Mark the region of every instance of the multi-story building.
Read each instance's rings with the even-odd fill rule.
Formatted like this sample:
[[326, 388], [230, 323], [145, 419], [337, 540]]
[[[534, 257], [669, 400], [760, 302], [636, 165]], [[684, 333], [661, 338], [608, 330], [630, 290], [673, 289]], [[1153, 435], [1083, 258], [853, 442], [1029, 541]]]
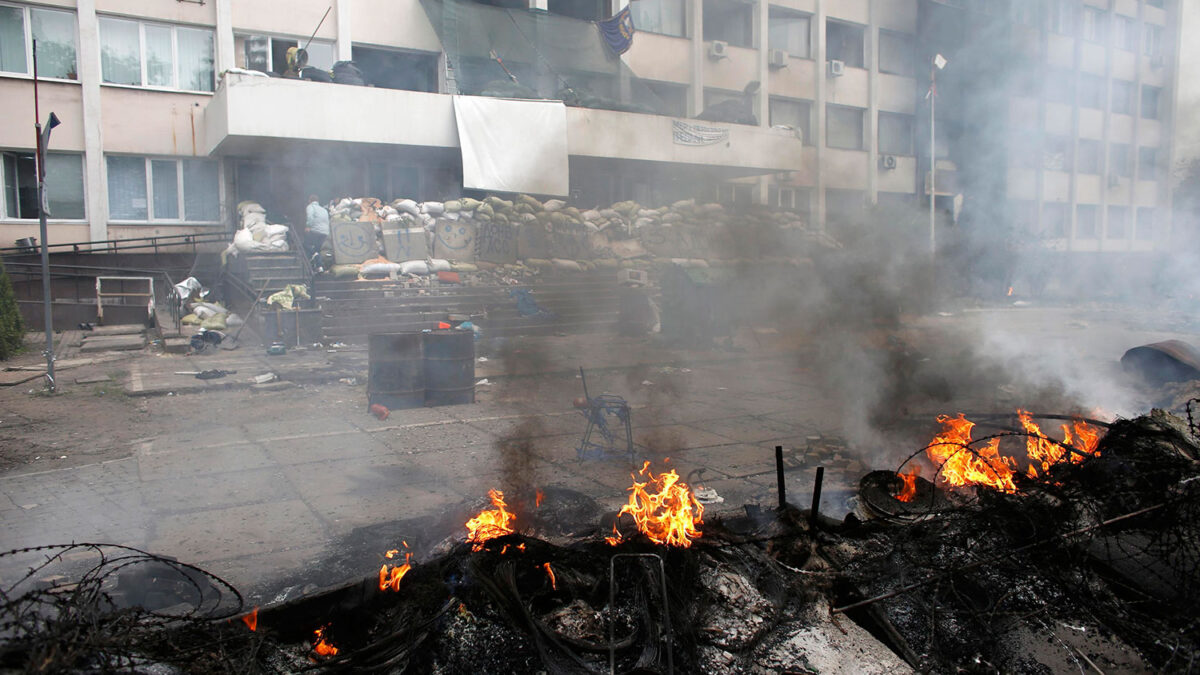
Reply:
[[[952, 60], [940, 83], [937, 191], [950, 207], [955, 193], [975, 185], [1001, 191], [1014, 218], [1072, 250], [1149, 247], [1171, 199], [1167, 183], [1176, 33], [1171, 17], [1179, 0], [1018, 0], [982, 3], [979, 9], [928, 0], [494, 0], [292, 0], [178, 0], [148, 4], [123, 0], [47, 0], [37, 3], [0, 2], [0, 148], [4, 150], [0, 243], [36, 234], [37, 201], [33, 187], [32, 40], [38, 40], [42, 116], [54, 110], [64, 124], [54, 131], [47, 163], [52, 243], [206, 231], [229, 224], [233, 205], [244, 198], [262, 201], [272, 212], [300, 221], [307, 194], [436, 198], [462, 189], [460, 145], [451, 94], [565, 98], [571, 196], [588, 206], [629, 198], [656, 203], [704, 192], [735, 204], [755, 202], [800, 210], [817, 223], [867, 204], [917, 207], [927, 192], [929, 62], [944, 48]], [[1009, 51], [1027, 56], [1029, 76], [986, 98], [993, 81], [952, 75], [980, 70], [986, 64], [962, 37], [1000, 19]], [[974, 161], [965, 124], [972, 98], [1002, 103], [1007, 123], [1003, 144], [1012, 146], [997, 165]], [[326, 70], [339, 61], [355, 61], [368, 87], [255, 75], [249, 71], [283, 74], [289, 47], [306, 46], [310, 65]], [[607, 53], [593, 23], [630, 4], [636, 31], [632, 48], [619, 58]], [[752, 114], [714, 117], [720, 107]]]

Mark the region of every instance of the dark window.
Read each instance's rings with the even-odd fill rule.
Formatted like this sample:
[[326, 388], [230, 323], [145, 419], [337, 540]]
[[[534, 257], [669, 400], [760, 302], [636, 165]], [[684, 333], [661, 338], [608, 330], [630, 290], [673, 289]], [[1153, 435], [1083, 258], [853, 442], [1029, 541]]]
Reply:
[[1163, 32], [1160, 26], [1146, 25], [1145, 30], [1145, 41], [1143, 47], [1143, 53], [1147, 56], [1152, 57], [1159, 57], [1162, 53], [1162, 38]]
[[878, 70], [882, 72], [912, 77], [914, 71], [915, 47], [912, 35], [883, 30], [879, 31], [879, 49]]
[[1079, 173], [1088, 174], [1100, 174], [1102, 161], [1102, 144], [1099, 140], [1081, 139], [1078, 142], [1076, 167]]
[[1119, 144], [1115, 143], [1109, 145], [1109, 170], [1110, 174], [1122, 177], [1127, 177], [1131, 176], [1130, 146], [1127, 144]]
[[1087, 108], [1100, 109], [1104, 109], [1105, 89], [1105, 79], [1099, 76], [1088, 74], [1081, 74], [1079, 77], [1079, 105]]
[[864, 109], [828, 104], [827, 109], [827, 136], [826, 143], [828, 147], [857, 150], [862, 150], [864, 146], [863, 132], [865, 113]]
[[1106, 239], [1124, 239], [1128, 238], [1129, 228], [1129, 211], [1128, 207], [1122, 206], [1108, 206], [1108, 221], [1106, 231]]
[[827, 56], [829, 60], [841, 60], [848, 66], [864, 68], [864, 27], [856, 25], [827, 20], [826, 26]]
[[1136, 41], [1137, 37], [1136, 28], [1136, 20], [1130, 17], [1117, 15], [1113, 24], [1114, 39], [1114, 43], [1117, 48], [1128, 51], [1134, 51], [1136, 48]]
[[1043, 83], [1045, 96], [1048, 101], [1069, 104], [1074, 104], [1076, 79], [1071, 71], [1062, 69], [1047, 69]]
[[1157, 148], [1153, 147], [1139, 147], [1139, 161], [1138, 174], [1140, 180], [1146, 180], [1150, 181], [1157, 180], [1158, 174], [1158, 155]]
[[687, 37], [686, 12], [685, 14], [686, 0], [638, 0], [630, 3], [632, 17], [636, 31], [656, 33], [680, 37]]
[[1135, 228], [1134, 239], [1141, 241], [1150, 241], [1156, 238], [1157, 221], [1156, 218], [1156, 210], [1151, 207], [1139, 207], [1137, 210], [1137, 218]]
[[[55, 220], [75, 220], [84, 218], [83, 165], [81, 155], [62, 153], [48, 153], [45, 158], [46, 198], [49, 209], [48, 216]], [[4, 192], [4, 203], [0, 211], [0, 218], [17, 219], [35, 219], [39, 217], [37, 193], [36, 162], [33, 153], [3, 152], [0, 170]]]
[[1075, 0], [1051, 0], [1049, 10], [1050, 30], [1056, 33], [1067, 35], [1071, 35], [1075, 33], [1076, 11]]
[[352, 58], [363, 74], [363, 78], [368, 84], [381, 88], [428, 92], [438, 92], [437, 61], [437, 55], [352, 46]]
[[1045, 238], [1061, 239], [1066, 237], [1069, 223], [1068, 212], [1068, 205], [1061, 203], [1044, 203], [1042, 209], [1042, 233]]
[[804, 145], [814, 145], [810, 134], [811, 102], [807, 101], [770, 97], [769, 102], [769, 122], [771, 126], [783, 125], [800, 131]]
[[607, 8], [608, 4], [607, 0], [548, 0], [547, 10], [551, 13], [588, 21], [594, 21], [608, 17]]
[[754, 47], [753, 22], [753, 6], [748, 3], [738, 2], [734, 0], [703, 0], [703, 41], [724, 41], [731, 45], [743, 47]]
[[1112, 85], [1112, 98], [1111, 107], [1113, 113], [1134, 115], [1135, 86], [1133, 83], [1120, 80], [1113, 80]]
[[1142, 86], [1141, 107], [1141, 117], [1147, 119], [1159, 119], [1159, 107], [1161, 92], [1161, 88], [1144, 85]]
[[1079, 204], [1076, 209], [1076, 228], [1075, 230], [1077, 239], [1096, 239], [1098, 234], [1098, 207], [1095, 205]]
[[792, 211], [807, 216], [809, 211], [810, 192], [808, 188], [785, 187], [770, 185], [768, 189], [768, 198], [767, 205], [773, 209], [785, 211]]
[[1047, 135], [1044, 140], [1043, 157], [1044, 168], [1049, 170], [1068, 171], [1072, 170], [1073, 164], [1072, 141], [1069, 137]]
[[903, 114], [880, 112], [878, 120], [878, 150], [881, 154], [904, 155], [913, 155], [913, 135], [914, 123], [913, 116]]
[[1086, 40], [1099, 43], [1104, 43], [1107, 38], [1107, 15], [1104, 9], [1091, 6], [1084, 6], [1082, 16], [1082, 37]]
[[770, 6], [768, 20], [769, 48], [783, 50], [792, 56], [803, 58], [810, 58], [811, 16], [806, 14], [773, 6]]

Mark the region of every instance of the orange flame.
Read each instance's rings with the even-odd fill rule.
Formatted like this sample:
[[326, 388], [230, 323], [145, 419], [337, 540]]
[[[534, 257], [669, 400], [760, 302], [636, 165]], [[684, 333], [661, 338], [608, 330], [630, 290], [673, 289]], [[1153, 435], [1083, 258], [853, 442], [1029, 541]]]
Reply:
[[[386, 563], [381, 567], [379, 574], [379, 589], [382, 591], [393, 590], [398, 592], [401, 579], [411, 570], [411, 561], [412, 553], [408, 551], [404, 551], [405, 561], [402, 565], [398, 565], [389, 567]], [[384, 556], [388, 559], [393, 559], [401, 552], [394, 549], [386, 552]], [[407, 549], [407, 542], [402, 542], [405, 548]]]
[[[639, 473], [649, 480], [639, 483], [635, 475], [628, 503], [622, 508], [618, 515], [630, 514], [634, 519], [637, 528], [653, 542], [670, 546], [690, 547], [693, 539], [701, 535], [695, 525], [702, 524], [703, 505], [696, 500], [687, 484], [680, 482], [678, 474], [673, 470], [655, 476], [649, 469], [650, 462], [646, 461]], [[614, 524], [614, 536], [605, 538], [610, 545], [617, 545], [623, 539]]]
[[985, 445], [978, 447], [971, 446], [971, 431], [976, 424], [966, 419], [964, 414], [960, 413], [956, 419], [942, 414], [937, 419], [944, 429], [926, 447], [926, 454], [935, 465], [941, 467], [936, 477], [939, 482], [955, 487], [983, 485], [1008, 493], [1016, 493], [1016, 487], [1013, 481], [1015, 463], [1011, 458], [999, 456], [999, 438], [990, 439]]
[[1008, 287], [1006, 295], [1008, 296], [1012, 296], [1014, 291], [1013, 287], [1011, 286], [1009, 287]]
[[557, 590], [555, 573], [553, 571], [549, 562], [545, 562], [543, 566], [546, 571], [552, 586], [553, 590]]
[[1061, 427], [1064, 433], [1064, 443], [1068, 444], [1079, 450], [1083, 454], [1071, 453], [1070, 460], [1075, 463], [1080, 463], [1088, 456], [1097, 455], [1100, 436], [1099, 430], [1080, 419], [1075, 419], [1070, 427], [1065, 423]]
[[251, 632], [256, 631], [258, 618], [258, 611], [259, 609], [256, 605], [251, 612], [241, 617], [242, 620]]
[[542, 490], [538, 489], [535, 496], [535, 508], [539, 508], [544, 498], [544, 494]]
[[318, 655], [325, 656], [333, 656], [338, 653], [339, 649], [324, 639], [324, 631], [329, 626], [324, 626], [315, 630], [314, 633], [316, 639], [313, 648]]
[[502, 491], [491, 489], [488, 493], [494, 508], [481, 511], [476, 517], [467, 521], [468, 536], [467, 540], [473, 544], [472, 551], [482, 550], [484, 543], [489, 540], [515, 532], [512, 526], [513, 514], [507, 511]]
[[921, 474], [921, 467], [913, 463], [907, 472], [902, 474], [896, 474], [902, 480], [902, 488], [899, 494], [895, 495], [897, 500], [908, 503], [913, 501], [916, 495], [916, 478]]

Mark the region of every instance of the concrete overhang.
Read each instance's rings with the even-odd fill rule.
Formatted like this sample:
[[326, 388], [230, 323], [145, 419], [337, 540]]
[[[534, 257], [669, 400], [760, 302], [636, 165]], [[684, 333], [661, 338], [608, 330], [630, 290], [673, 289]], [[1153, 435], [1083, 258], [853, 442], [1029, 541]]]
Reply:
[[[402, 149], [417, 156], [446, 157], [460, 152], [452, 95], [448, 95], [252, 76], [227, 72], [205, 113], [207, 155], [266, 156], [296, 152], [298, 147], [366, 147]], [[568, 152], [572, 162], [583, 159], [622, 164], [630, 163], [660, 170], [671, 167], [733, 177], [800, 170], [802, 166], [802, 142], [791, 131], [743, 125], [679, 120], [671, 117], [604, 110], [567, 107]], [[675, 121], [728, 130], [728, 136], [708, 145], [684, 145], [675, 142]]]

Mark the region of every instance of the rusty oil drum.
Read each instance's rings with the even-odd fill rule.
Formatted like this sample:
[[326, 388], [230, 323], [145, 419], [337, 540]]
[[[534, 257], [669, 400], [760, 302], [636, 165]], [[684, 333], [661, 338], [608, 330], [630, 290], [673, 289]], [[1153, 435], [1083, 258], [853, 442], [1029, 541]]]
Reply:
[[425, 405], [434, 406], [474, 403], [475, 359], [473, 331], [447, 330], [438, 330], [423, 334], [424, 340], [424, 359]]
[[368, 405], [379, 404], [391, 410], [425, 406], [425, 370], [422, 333], [416, 332], [393, 333], [371, 334], [368, 338]]

